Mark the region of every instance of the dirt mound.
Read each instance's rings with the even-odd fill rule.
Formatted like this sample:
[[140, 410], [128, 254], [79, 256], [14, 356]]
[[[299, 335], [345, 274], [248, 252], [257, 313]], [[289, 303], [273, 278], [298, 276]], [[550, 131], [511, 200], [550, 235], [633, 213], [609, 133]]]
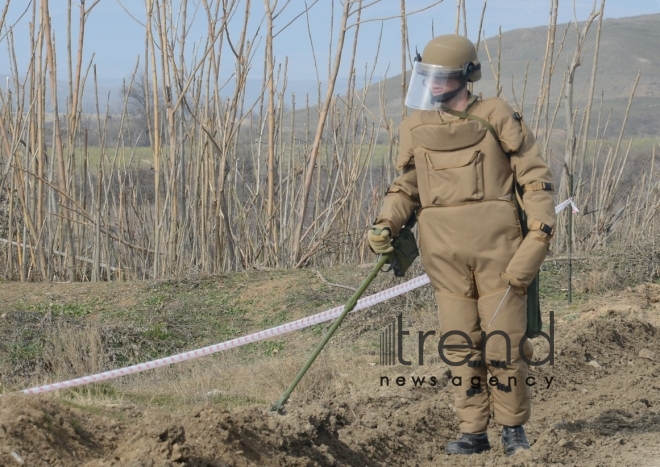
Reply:
[[[412, 451], [430, 460], [439, 455], [442, 445], [430, 441], [437, 437], [445, 438], [451, 434], [452, 414], [446, 404], [442, 407], [431, 403], [421, 394], [411, 394], [411, 400], [381, 397], [350, 400], [339, 402], [311, 402], [302, 404], [301, 408], [291, 407], [287, 416], [270, 416], [261, 408], [243, 409], [232, 413], [215, 407], [208, 407], [191, 416], [136, 411], [130, 410], [113, 414], [115, 418], [97, 416], [46, 397], [4, 396], [0, 402], [0, 465], [10, 465], [20, 458], [28, 465], [153, 466], [185, 465], [194, 466], [316, 466], [349, 465], [371, 466], [386, 465], [394, 459], [406, 459]], [[419, 449], [418, 440], [425, 441], [424, 453]]]
[[36, 397], [28, 397], [16, 394], [3, 396], [0, 400], [0, 465], [21, 465], [21, 459], [28, 465], [74, 465], [82, 460], [104, 453], [114, 434], [114, 428], [121, 429], [120, 426], [102, 417], [92, 417], [87, 413], [66, 406], [46, 396]]
[[[342, 390], [322, 400], [292, 400], [285, 416], [269, 416], [264, 405], [228, 411], [210, 404], [189, 415], [128, 407], [97, 412], [71, 406], [50, 397], [1, 396], [0, 401], [0, 465], [24, 465], [151, 466], [338, 466], [525, 465], [652, 465], [660, 456], [660, 370], [656, 362], [660, 354], [660, 329], [646, 315], [657, 315], [655, 293], [625, 309], [612, 301], [582, 311], [588, 318], [558, 323], [555, 330], [555, 362], [532, 370], [538, 382], [532, 389], [534, 413], [526, 428], [533, 449], [505, 459], [499, 441], [499, 428], [492, 422], [489, 434], [493, 448], [490, 452], [467, 458], [450, 458], [444, 454], [444, 445], [458, 434], [451, 390], [447, 385], [447, 369], [439, 365], [423, 367], [425, 373], [441, 377], [438, 386], [380, 387], [375, 381], [371, 386]], [[538, 355], [547, 355], [548, 345], [539, 339], [536, 345]], [[640, 290], [630, 293], [639, 299]]]

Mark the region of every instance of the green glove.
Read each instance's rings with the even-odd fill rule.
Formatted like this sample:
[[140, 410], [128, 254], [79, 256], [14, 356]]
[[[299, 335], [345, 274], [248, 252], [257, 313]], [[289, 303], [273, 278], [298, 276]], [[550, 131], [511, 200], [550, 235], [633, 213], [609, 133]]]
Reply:
[[385, 224], [375, 224], [368, 232], [368, 241], [372, 250], [377, 254], [382, 254], [392, 252], [393, 248], [391, 244], [392, 237], [390, 228]]

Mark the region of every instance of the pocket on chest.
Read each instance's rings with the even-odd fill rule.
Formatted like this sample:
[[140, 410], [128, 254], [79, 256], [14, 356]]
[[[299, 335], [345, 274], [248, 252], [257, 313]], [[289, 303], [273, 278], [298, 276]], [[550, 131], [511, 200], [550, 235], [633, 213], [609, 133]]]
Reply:
[[430, 199], [433, 205], [448, 205], [479, 200], [484, 198], [483, 161], [484, 155], [481, 151], [472, 149], [466, 149], [457, 151], [425, 151], [426, 167]]

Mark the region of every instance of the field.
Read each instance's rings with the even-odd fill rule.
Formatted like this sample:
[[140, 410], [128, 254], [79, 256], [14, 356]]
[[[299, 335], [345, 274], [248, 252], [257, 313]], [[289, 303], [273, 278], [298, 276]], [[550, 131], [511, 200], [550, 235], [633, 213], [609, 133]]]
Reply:
[[[519, 109], [552, 171], [556, 205], [571, 198], [580, 209], [560, 212], [541, 276], [541, 300], [547, 339], [535, 339], [537, 362], [550, 359], [530, 372], [534, 412], [526, 428], [532, 448], [506, 459], [495, 422], [488, 427], [492, 451], [465, 459], [445, 456], [445, 445], [458, 436], [451, 372], [436, 350], [442, 333], [429, 285], [348, 317], [295, 390], [283, 415], [268, 413], [330, 326], [329, 322], [184, 363], [33, 397], [20, 390], [146, 362], [258, 332], [344, 304], [374, 264], [365, 239], [395, 175], [406, 79], [363, 80], [362, 66], [359, 49], [376, 38], [366, 24], [380, 19], [379, 1], [317, 2], [330, 7], [328, 43], [318, 44], [301, 2], [264, 1], [264, 9], [243, 1], [176, 2], [144, 0], [144, 53], [119, 90], [121, 105], [113, 107], [98, 83], [90, 36], [98, 32], [86, 19], [101, 12], [98, 0], [70, 9], [66, 30], [50, 17], [48, 0], [31, 3], [17, 23], [7, 0], [0, 18], [0, 39], [11, 58], [0, 109], [0, 466], [437, 466], [660, 466], [660, 235], [660, 172], [657, 168], [659, 65], [653, 61], [659, 14], [603, 21], [605, 0], [576, 26], [558, 24], [559, 0], [550, 0], [549, 27], [516, 30], [482, 40], [478, 53], [485, 73], [472, 91], [502, 98]], [[288, 88], [290, 49], [276, 36], [290, 25], [309, 40], [317, 75], [316, 100]], [[407, 44], [420, 3], [456, 19], [455, 32], [467, 31], [466, 1], [401, 3], [387, 30]], [[400, 350], [413, 364], [384, 365], [381, 359], [382, 332], [398, 319], [409, 332]], [[384, 290], [403, 281], [381, 272], [367, 293]], [[391, 63], [405, 75], [413, 59], [411, 46]], [[473, 17], [469, 26], [481, 39], [483, 18]], [[28, 44], [32, 53], [22, 61], [15, 44]], [[437, 329], [420, 349], [416, 336]], [[327, 63], [314, 55], [320, 45], [328, 49]], [[288, 5], [293, 22], [276, 20]], [[424, 274], [417, 262], [405, 279]], [[85, 104], [85, 95], [94, 97], [96, 112]]]
[[[290, 321], [341, 304], [352, 293], [336, 284], [355, 287], [369, 267], [289, 271], [264, 270], [159, 282], [99, 283], [1, 284], [0, 327], [3, 395], [0, 399], [0, 465], [16, 463], [12, 451], [29, 465], [130, 465], [249, 466], [508, 465], [651, 466], [660, 463], [660, 398], [656, 358], [660, 353], [660, 285], [648, 282], [634, 286], [635, 277], [622, 281], [626, 268], [589, 264], [577, 269], [574, 302], [569, 305], [565, 298], [565, 271], [561, 261], [549, 261], [544, 265], [542, 294], [545, 324], [550, 310], [554, 312], [554, 364], [534, 368], [533, 415], [526, 427], [533, 449], [505, 459], [499, 441], [499, 428], [492, 422], [489, 431], [493, 451], [466, 459], [445, 456], [444, 445], [458, 434], [448, 367], [441, 362], [429, 339], [424, 366], [379, 365], [379, 334], [400, 313], [411, 332], [438, 328], [431, 292], [428, 286], [378, 306], [349, 316], [292, 396], [285, 415], [268, 415], [267, 410], [287, 386], [327, 327], [323, 325], [190, 362], [90, 386], [39, 396], [13, 394], [19, 388], [117, 367], [207, 345]], [[381, 273], [367, 293], [373, 293], [402, 281]], [[548, 344], [542, 338], [535, 341], [537, 359], [548, 355]], [[415, 361], [416, 343], [413, 337], [403, 351]], [[413, 383], [412, 377], [427, 377], [424, 386]], [[393, 382], [401, 375], [407, 382], [402, 388]], [[438, 385], [429, 387], [430, 376], [436, 376]], [[382, 375], [390, 377], [390, 386], [381, 383]]]

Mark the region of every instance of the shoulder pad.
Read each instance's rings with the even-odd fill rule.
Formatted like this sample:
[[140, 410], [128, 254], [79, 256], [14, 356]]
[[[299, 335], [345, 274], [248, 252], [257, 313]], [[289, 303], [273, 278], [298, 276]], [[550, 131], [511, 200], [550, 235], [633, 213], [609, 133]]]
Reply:
[[413, 155], [412, 151], [413, 149], [413, 143], [411, 133], [411, 127], [412, 123], [420, 118], [417, 111], [411, 115], [402, 120], [399, 126], [399, 151], [396, 160], [396, 168], [400, 171], [411, 162]]
[[474, 113], [489, 120], [498, 133], [501, 146], [505, 152], [510, 153], [516, 152], [522, 145], [524, 138], [524, 132], [522, 126], [522, 117], [517, 118], [516, 115], [521, 116], [516, 112], [503, 100], [495, 96], [494, 98], [484, 99], [481, 104], [476, 108]]

